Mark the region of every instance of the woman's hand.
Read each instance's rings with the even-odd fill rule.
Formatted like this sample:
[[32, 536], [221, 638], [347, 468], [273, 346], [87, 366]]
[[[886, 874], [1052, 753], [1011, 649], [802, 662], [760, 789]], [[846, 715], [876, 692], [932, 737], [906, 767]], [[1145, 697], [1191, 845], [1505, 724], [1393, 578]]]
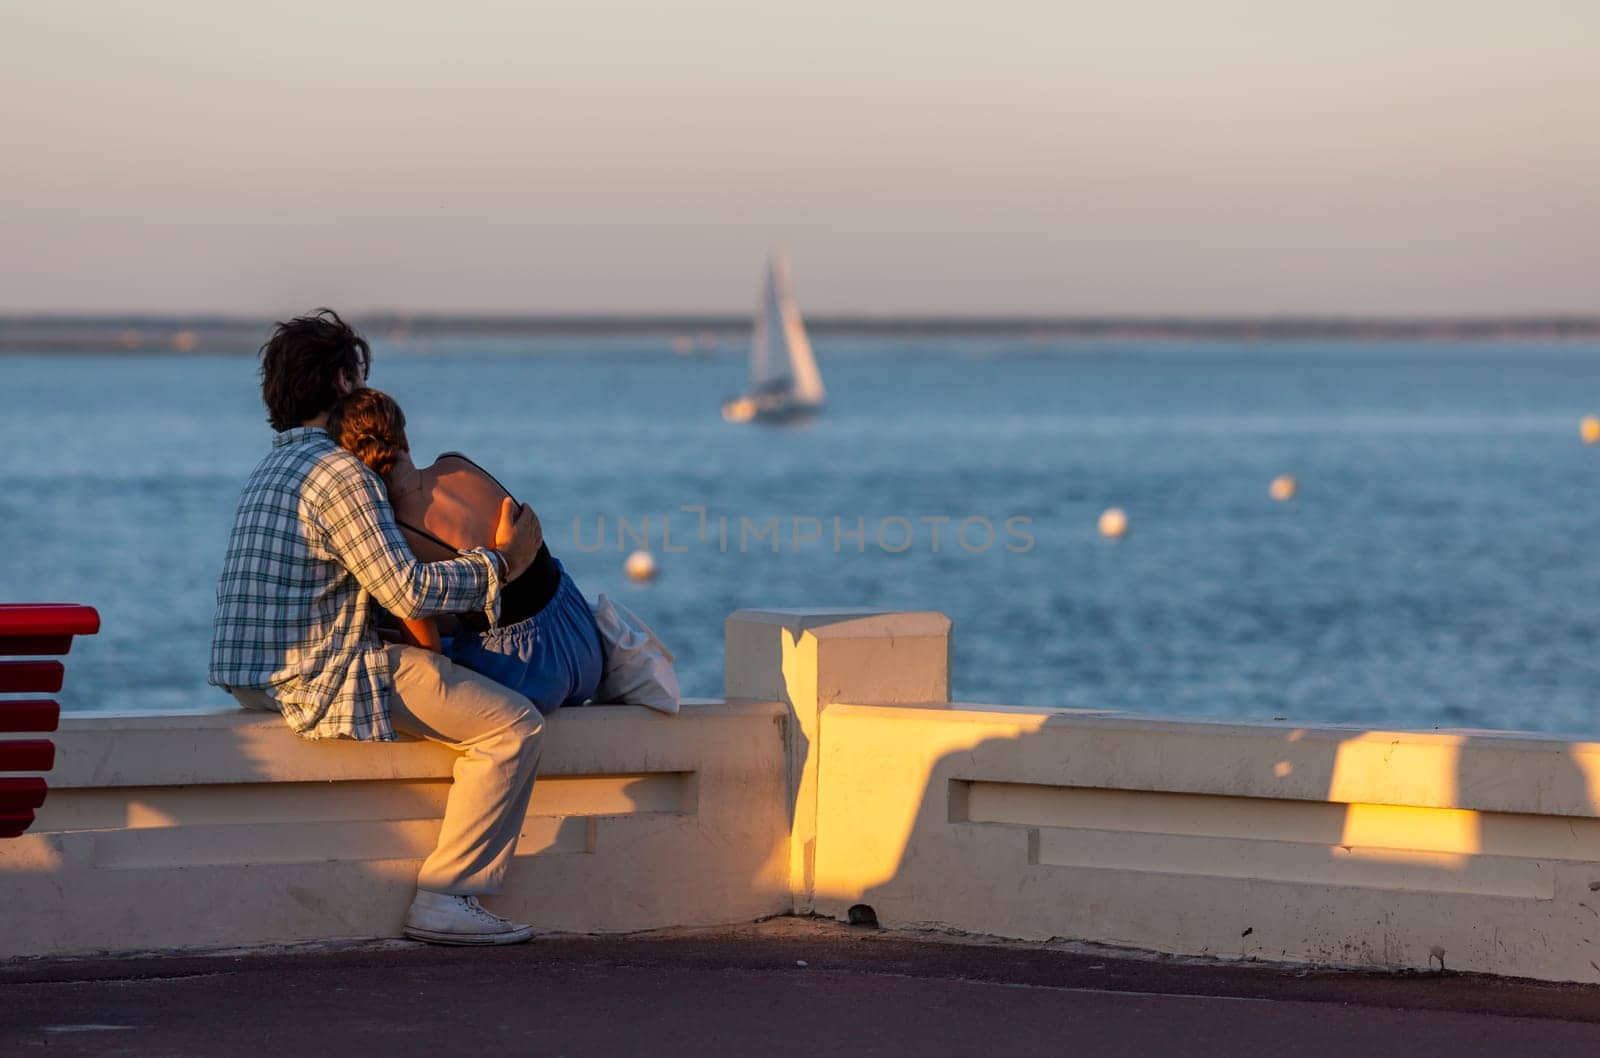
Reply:
[[518, 504], [508, 496], [502, 502], [498, 524], [496, 529], [494, 546], [504, 557], [508, 566], [507, 581], [515, 580], [531, 565], [543, 543], [542, 528], [537, 516], [530, 507]]

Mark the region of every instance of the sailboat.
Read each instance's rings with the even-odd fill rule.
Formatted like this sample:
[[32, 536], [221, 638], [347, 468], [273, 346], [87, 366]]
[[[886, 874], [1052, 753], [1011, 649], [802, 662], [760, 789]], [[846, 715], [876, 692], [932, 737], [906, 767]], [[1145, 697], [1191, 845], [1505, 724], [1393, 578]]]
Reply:
[[788, 265], [782, 254], [774, 253], [769, 259], [764, 288], [753, 331], [751, 347], [751, 383], [748, 392], [724, 402], [721, 413], [729, 423], [780, 423], [800, 421], [818, 415], [826, 398], [823, 383], [791, 289]]

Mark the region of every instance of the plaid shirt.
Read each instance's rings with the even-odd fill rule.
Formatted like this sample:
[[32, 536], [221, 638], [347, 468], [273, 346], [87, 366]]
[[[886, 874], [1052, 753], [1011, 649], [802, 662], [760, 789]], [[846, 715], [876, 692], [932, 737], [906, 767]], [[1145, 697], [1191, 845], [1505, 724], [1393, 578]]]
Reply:
[[227, 688], [265, 688], [276, 701], [291, 728], [305, 737], [394, 740], [387, 701], [392, 684], [386, 652], [372, 625], [372, 601], [403, 618], [479, 610], [498, 594], [497, 572], [486, 552], [445, 562], [419, 563], [398, 529], [381, 478], [317, 427], [298, 427], [275, 435], [272, 452], [257, 466], [243, 489], [218, 586], [209, 682]]

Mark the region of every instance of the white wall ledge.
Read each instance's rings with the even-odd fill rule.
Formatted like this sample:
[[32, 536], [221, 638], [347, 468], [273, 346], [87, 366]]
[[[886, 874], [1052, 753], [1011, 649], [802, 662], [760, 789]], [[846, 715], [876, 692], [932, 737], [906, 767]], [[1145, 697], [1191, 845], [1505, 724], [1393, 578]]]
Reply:
[[1350, 727], [1167, 718], [1044, 708], [933, 703], [917, 706], [869, 706], [839, 703], [828, 707], [828, 716], [916, 726], [930, 723], [985, 731], [990, 739], [1047, 739], [1050, 753], [1021, 753], [1015, 767], [1032, 782], [1058, 781], [1069, 772], [1075, 785], [1134, 790], [1191, 792], [1245, 797], [1401, 805], [1594, 818], [1600, 815], [1600, 743], [1515, 732], [1381, 731]]
[[[550, 930], [604, 931], [734, 923], [792, 910], [841, 915], [853, 902], [871, 903], [884, 925], [944, 927], [1025, 939], [1063, 937], [1173, 952], [1382, 968], [1447, 967], [1563, 980], [1600, 981], [1600, 743], [1508, 732], [1376, 730], [949, 702], [949, 621], [942, 614], [813, 609], [741, 611], [727, 619], [726, 700], [693, 700], [674, 718], [627, 706], [559, 710], [549, 718], [544, 761], [500, 910]], [[0, 880], [18, 914], [0, 936], [0, 957], [397, 935], [419, 862], [434, 841], [455, 755], [431, 743], [304, 742], [274, 716], [224, 707], [200, 715], [79, 715], [63, 720], [51, 792], [33, 832], [0, 845]]]
[[[456, 755], [442, 746], [409, 737], [390, 743], [302, 739], [294, 735], [277, 714], [226, 707], [213, 712], [174, 714], [87, 714], [63, 719], [57, 737], [57, 766], [47, 779], [53, 789], [234, 783], [449, 778]], [[554, 711], [546, 720], [549, 734], [540, 775], [580, 774], [623, 770], [642, 745], [649, 745], [654, 759], [686, 764], [709, 747], [695, 744], [690, 726], [641, 706], [592, 706]], [[682, 707], [690, 722], [713, 716], [764, 716], [775, 724], [785, 711], [778, 704], [749, 701], [730, 704], [710, 699], [686, 699]]]

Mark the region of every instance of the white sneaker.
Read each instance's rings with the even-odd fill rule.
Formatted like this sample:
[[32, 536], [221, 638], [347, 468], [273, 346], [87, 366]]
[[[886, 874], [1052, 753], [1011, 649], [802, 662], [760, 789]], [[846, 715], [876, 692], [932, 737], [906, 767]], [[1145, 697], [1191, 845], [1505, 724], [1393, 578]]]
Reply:
[[525, 942], [533, 936], [533, 927], [510, 922], [484, 908], [475, 896], [462, 896], [437, 893], [419, 889], [406, 915], [403, 933], [409, 938], [442, 945], [505, 945]]

